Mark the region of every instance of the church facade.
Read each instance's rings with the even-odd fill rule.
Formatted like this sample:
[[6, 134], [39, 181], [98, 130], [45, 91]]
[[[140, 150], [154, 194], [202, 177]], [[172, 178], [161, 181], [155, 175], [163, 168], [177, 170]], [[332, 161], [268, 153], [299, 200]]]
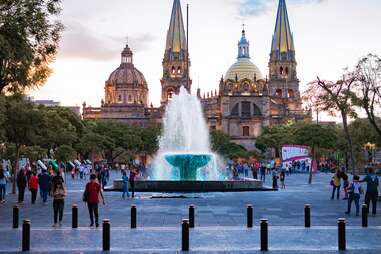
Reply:
[[[264, 76], [250, 58], [250, 44], [246, 37], [246, 31], [242, 30], [242, 35], [237, 45], [237, 60], [228, 70], [216, 89], [202, 94], [201, 90], [197, 88], [197, 95], [202, 104], [207, 122], [211, 130], [220, 130], [229, 135], [235, 143], [239, 144], [250, 150], [255, 149], [255, 140], [260, 134], [263, 128], [292, 121], [307, 121], [311, 119], [311, 112], [303, 109], [300, 95], [294, 42], [289, 22], [285, 0], [279, 0], [277, 16], [268, 66], [268, 75]], [[84, 102], [83, 107], [83, 119], [104, 119], [121, 121], [127, 124], [140, 126], [159, 125], [167, 104], [174, 94], [178, 93], [181, 86], [184, 86], [190, 93], [192, 84], [188, 71], [191, 65], [188, 51], [180, 0], [174, 0], [162, 66], [163, 70], [163, 75], [160, 81], [162, 90], [161, 95], [161, 107], [155, 108], [148, 104], [148, 86], [143, 74], [133, 65], [133, 53], [127, 45], [121, 54], [121, 64], [109, 77], [105, 84], [105, 98], [101, 102], [101, 107], [88, 107]]]

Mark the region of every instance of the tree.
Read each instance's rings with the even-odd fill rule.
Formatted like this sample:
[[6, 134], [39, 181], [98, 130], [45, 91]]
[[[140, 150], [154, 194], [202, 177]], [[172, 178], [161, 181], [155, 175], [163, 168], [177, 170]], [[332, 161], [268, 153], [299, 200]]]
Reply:
[[284, 124], [282, 125], [277, 125], [272, 127], [268, 127], [264, 129], [260, 136], [257, 138], [256, 142], [256, 146], [258, 149], [261, 148], [261, 150], [267, 150], [267, 148], [274, 148], [276, 151], [276, 153], [279, 157], [282, 145], [286, 144], [290, 144], [294, 143], [293, 126], [293, 124]]
[[347, 150], [349, 153], [349, 157], [350, 165], [354, 173], [356, 172], [356, 165], [353, 150], [353, 146], [351, 137], [349, 132], [348, 125], [348, 118], [357, 116], [352, 106], [351, 99], [351, 92], [355, 84], [356, 77], [349, 73], [344, 75], [343, 74], [343, 78], [335, 83], [331, 81], [321, 80], [318, 76], [315, 81], [309, 83], [309, 87], [304, 96], [305, 97], [311, 98], [312, 103], [315, 108], [321, 111], [325, 111], [331, 114], [331, 115], [335, 115], [337, 111], [340, 112], [342, 120], [345, 137], [347, 141]]
[[235, 158], [249, 158], [253, 153], [248, 152], [245, 148], [232, 142], [229, 136], [221, 131], [212, 131], [210, 134], [212, 149], [212, 150], [225, 157], [230, 159]]
[[358, 106], [365, 110], [369, 121], [380, 137], [381, 137], [381, 124], [378, 124], [376, 115], [380, 116], [381, 112], [381, 58], [376, 55], [368, 54], [367, 56], [362, 58], [358, 63], [353, 73], [356, 78], [355, 89], [351, 94], [353, 103]]
[[[337, 131], [333, 128], [328, 126], [324, 126], [316, 124], [306, 124], [295, 130], [295, 142], [300, 145], [305, 145], [311, 147], [312, 161], [316, 160], [316, 150], [320, 148], [331, 149], [335, 148], [337, 139]], [[311, 167], [308, 183], [311, 184], [312, 182], [312, 169]]]
[[21, 157], [27, 158], [32, 162], [34, 162], [38, 160], [44, 158], [42, 157], [46, 156], [46, 149], [44, 149], [39, 146], [33, 145], [35, 146], [24, 146], [21, 148], [20, 153]]
[[9, 0], [5, 0], [0, 2], [0, 92], [6, 90], [21, 91], [27, 88], [37, 87], [43, 84], [48, 77], [51, 71], [49, 65], [54, 59], [57, 52], [58, 44], [63, 25], [54, 18], [60, 13], [60, 0], [21, 0], [15, 1]]
[[76, 151], [69, 145], [60, 145], [55, 152], [55, 157], [58, 161], [63, 162], [67, 162], [75, 159], [76, 157]]
[[29, 101], [25, 100], [18, 95], [7, 98], [4, 127], [5, 133], [7, 140], [15, 145], [16, 158], [12, 173], [13, 175], [13, 181], [12, 194], [16, 193], [15, 177], [20, 155], [20, 150], [22, 146], [34, 145], [40, 137], [38, 135], [40, 129], [42, 117], [41, 112]]

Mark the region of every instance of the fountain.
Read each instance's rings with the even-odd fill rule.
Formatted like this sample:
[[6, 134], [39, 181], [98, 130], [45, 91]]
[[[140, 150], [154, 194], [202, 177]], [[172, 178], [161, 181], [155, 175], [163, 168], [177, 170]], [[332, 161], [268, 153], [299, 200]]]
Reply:
[[[172, 100], [168, 102], [163, 120], [163, 129], [159, 144], [159, 149], [153, 160], [151, 176], [150, 180], [140, 180], [136, 181], [135, 186], [136, 191], [143, 192], [200, 192], [223, 191], [246, 191], [263, 190], [261, 181], [245, 179], [237, 181], [229, 180], [224, 180], [218, 169], [217, 162], [218, 156], [211, 151], [209, 137], [209, 130], [203, 115], [201, 104], [197, 97], [190, 95], [184, 87], [181, 87], [178, 95], [173, 96]], [[121, 190], [121, 180], [115, 180], [113, 189]]]

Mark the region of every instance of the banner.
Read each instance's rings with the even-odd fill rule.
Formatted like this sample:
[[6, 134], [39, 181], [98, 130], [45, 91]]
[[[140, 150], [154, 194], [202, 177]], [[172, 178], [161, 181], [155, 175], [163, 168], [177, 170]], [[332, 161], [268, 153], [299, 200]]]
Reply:
[[310, 147], [306, 146], [294, 145], [284, 145], [282, 148], [282, 158], [283, 162], [290, 162], [298, 160], [307, 159], [309, 158], [309, 153]]

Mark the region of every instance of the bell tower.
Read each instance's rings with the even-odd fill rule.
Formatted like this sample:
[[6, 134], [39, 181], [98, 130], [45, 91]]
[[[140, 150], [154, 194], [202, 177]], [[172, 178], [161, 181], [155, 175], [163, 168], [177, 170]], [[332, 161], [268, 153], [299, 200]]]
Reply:
[[180, 2], [180, 0], [174, 0], [169, 27], [167, 34], [166, 47], [162, 64], [163, 68], [163, 76], [161, 80], [161, 85], [162, 89], [161, 96], [161, 104], [164, 105], [171, 99], [173, 95], [178, 93], [181, 86], [184, 86], [190, 94], [192, 81], [188, 78], [188, 70], [190, 63], [187, 47], [187, 40], [185, 32]]
[[291, 98], [300, 99], [299, 85], [299, 81], [297, 77], [297, 63], [295, 57], [295, 49], [293, 35], [290, 28], [286, 4], [285, 0], [279, 0], [276, 22], [272, 42], [269, 64], [269, 96], [286, 99]]

